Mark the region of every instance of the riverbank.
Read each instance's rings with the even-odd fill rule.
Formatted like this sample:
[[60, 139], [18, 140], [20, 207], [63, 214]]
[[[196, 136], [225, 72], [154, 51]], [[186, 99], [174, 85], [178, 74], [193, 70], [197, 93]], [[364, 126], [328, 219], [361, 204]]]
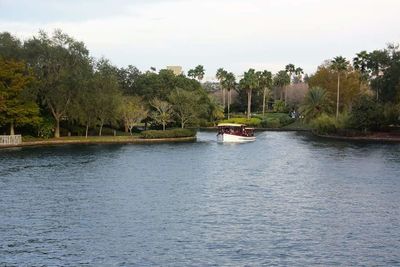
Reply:
[[347, 136], [331, 135], [327, 135], [313, 134], [315, 135], [322, 138], [332, 139], [336, 140], [351, 141], [373, 142], [383, 142], [400, 143], [400, 134], [393, 133], [387, 132], [377, 132], [362, 136]]
[[24, 141], [17, 145], [4, 145], [0, 146], [0, 148], [22, 147], [35, 146], [50, 146], [55, 145], [78, 144], [140, 144], [163, 143], [191, 142], [196, 141], [196, 136], [190, 137], [164, 138], [146, 139], [135, 136], [110, 136], [94, 137], [92, 136], [87, 138], [83, 137], [65, 137], [48, 139], [32, 140]]

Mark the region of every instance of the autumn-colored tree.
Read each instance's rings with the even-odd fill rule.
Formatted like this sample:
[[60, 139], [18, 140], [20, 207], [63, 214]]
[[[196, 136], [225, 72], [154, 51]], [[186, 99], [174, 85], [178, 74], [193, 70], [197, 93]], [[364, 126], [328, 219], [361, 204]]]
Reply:
[[[340, 86], [339, 110], [345, 110], [350, 111], [352, 107], [353, 103], [359, 94], [368, 90], [368, 88], [366, 85], [360, 86], [359, 82], [360, 78], [360, 72], [352, 70], [350, 67], [341, 73]], [[331, 69], [329, 65], [320, 65], [318, 69], [314, 75], [310, 76], [308, 83], [309, 83], [310, 88], [315, 87], [320, 87], [326, 90], [328, 94], [328, 97], [331, 103], [337, 103], [337, 97], [338, 73], [334, 70]]]
[[24, 62], [11, 60], [4, 60], [0, 58], [0, 124], [7, 124], [10, 128], [10, 135], [14, 135], [14, 126], [17, 126], [27, 124], [37, 124], [40, 120], [39, 113], [39, 109], [35, 101], [35, 97], [31, 90], [31, 86], [34, 81], [34, 78], [31, 71], [26, 66]]

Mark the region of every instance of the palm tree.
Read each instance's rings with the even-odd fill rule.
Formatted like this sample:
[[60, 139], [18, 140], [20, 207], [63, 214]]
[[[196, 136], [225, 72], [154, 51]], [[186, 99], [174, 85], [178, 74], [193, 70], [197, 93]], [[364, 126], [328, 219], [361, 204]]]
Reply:
[[236, 80], [235, 75], [231, 72], [225, 74], [225, 77], [222, 83], [222, 85], [224, 89], [226, 88], [228, 92], [228, 103], [227, 105], [228, 119], [230, 118], [230, 114], [231, 96], [231, 90], [235, 88], [236, 84]]
[[[282, 94], [285, 86], [286, 86], [290, 84], [290, 77], [285, 70], [281, 70], [275, 75], [273, 79], [273, 83], [276, 87], [281, 88], [281, 101], [283, 97]], [[285, 97], [286, 99], [286, 96]]]
[[294, 72], [297, 78], [298, 82], [301, 82], [302, 76], [303, 73], [304, 75], [304, 72], [302, 68], [298, 67], [297, 67]]
[[200, 83], [201, 81], [204, 77], [205, 71], [204, 67], [201, 65], [199, 65], [195, 67], [196, 78], [197, 78]]
[[223, 82], [226, 76], [227, 72], [222, 68], [220, 68], [217, 70], [216, 77], [219, 81], [220, 85], [220, 88], [222, 92], [223, 106], [224, 111], [225, 109], [225, 88], [223, 86]]
[[[289, 64], [285, 66], [285, 70], [286, 72], [289, 76], [289, 84], [291, 84], [293, 72], [294, 74], [296, 69], [295, 66], [293, 64]], [[287, 88], [285, 85], [285, 105], [287, 101]]]
[[196, 79], [200, 82], [204, 77], [205, 71], [203, 66], [201, 65], [199, 65], [194, 68], [195, 69], [190, 69], [188, 72], [188, 76], [194, 79]]
[[369, 55], [366, 51], [362, 51], [358, 53], [357, 52], [356, 57], [353, 58], [353, 65], [355, 70], [359, 71], [360, 74], [359, 85], [361, 91], [361, 86], [363, 81], [368, 81], [369, 75], [368, 63], [369, 59]]
[[244, 77], [240, 80], [240, 88], [246, 90], [248, 96], [247, 111], [247, 119], [250, 119], [251, 115], [251, 101], [252, 93], [253, 89], [257, 88], [258, 84], [257, 75], [254, 69], [249, 69], [248, 71], [244, 73]]
[[336, 119], [337, 119], [339, 115], [339, 111], [340, 87], [340, 75], [343, 71], [347, 70], [349, 62], [343, 57], [341, 56], [336, 56], [331, 62], [331, 69], [332, 69], [337, 72], [338, 77], [337, 84], [337, 94], [336, 113]]
[[265, 113], [265, 109], [266, 101], [267, 91], [269, 91], [272, 86], [272, 73], [266, 70], [262, 71], [264, 72], [261, 72], [258, 78], [259, 78], [259, 85], [261, 90], [263, 90], [263, 105], [262, 110], [263, 116]]
[[312, 119], [326, 111], [328, 111], [329, 107], [328, 102], [328, 95], [326, 90], [320, 87], [312, 87], [307, 93], [304, 100], [303, 104], [300, 109], [301, 112], [304, 116], [306, 120], [308, 120]]

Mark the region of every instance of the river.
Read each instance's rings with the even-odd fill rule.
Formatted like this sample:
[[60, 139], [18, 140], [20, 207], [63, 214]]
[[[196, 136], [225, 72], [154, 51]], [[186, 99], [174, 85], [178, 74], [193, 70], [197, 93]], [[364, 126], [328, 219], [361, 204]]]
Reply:
[[219, 144], [215, 142], [215, 133], [200, 132], [196, 143], [136, 145], [67, 145], [48, 147], [31, 147], [0, 150], [0, 266], [400, 266], [400, 144], [371, 144], [318, 139], [306, 134], [291, 132], [259, 132], [256, 142], [244, 144]]

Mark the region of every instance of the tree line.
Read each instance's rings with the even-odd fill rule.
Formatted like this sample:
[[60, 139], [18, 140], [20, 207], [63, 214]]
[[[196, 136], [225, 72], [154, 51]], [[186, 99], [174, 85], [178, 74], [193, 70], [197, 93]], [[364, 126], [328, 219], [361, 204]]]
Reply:
[[353, 59], [349, 60], [341, 56], [337, 56], [318, 67], [316, 73], [311, 76], [308, 81], [310, 89], [301, 108], [302, 113], [308, 121], [316, 119], [318, 125], [326, 131], [334, 132], [344, 128], [350, 128], [363, 131], [378, 130], [384, 130], [400, 124], [400, 51], [398, 45], [389, 44], [386, 48], [369, 52], [363, 51], [357, 53]]
[[169, 70], [163, 69], [158, 72], [154, 69], [144, 72], [139, 71], [136, 67], [118, 68], [105, 58], [97, 59], [91, 56], [84, 43], [76, 40], [59, 30], [50, 35], [42, 31], [30, 39], [23, 41], [7, 32], [0, 33], [0, 124], [9, 128], [10, 135], [15, 133], [14, 127], [27, 128], [41, 136], [49, 136], [60, 137], [61, 124], [66, 127], [84, 127], [86, 137], [90, 129], [97, 129], [100, 136], [105, 125], [130, 131], [141, 122], [151, 123], [152, 127], [159, 127], [165, 130], [168, 125], [184, 127], [203, 121], [212, 121], [221, 117], [221, 111], [216, 101], [208, 95], [199, 82], [204, 75], [204, 70], [198, 68], [189, 74], [197, 80], [181, 75], [176, 76]]

